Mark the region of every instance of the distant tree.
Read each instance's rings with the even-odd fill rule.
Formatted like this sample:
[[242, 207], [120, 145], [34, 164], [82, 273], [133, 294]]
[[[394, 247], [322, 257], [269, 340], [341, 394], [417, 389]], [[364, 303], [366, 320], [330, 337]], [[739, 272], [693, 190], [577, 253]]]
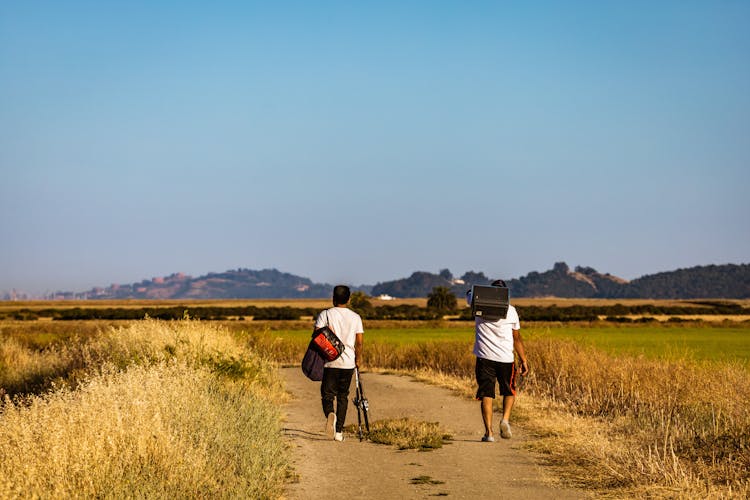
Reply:
[[457, 311], [457, 300], [455, 296], [448, 287], [439, 286], [434, 288], [428, 296], [427, 308], [446, 313], [451, 313]]
[[365, 293], [360, 291], [357, 291], [352, 293], [350, 298], [349, 305], [352, 309], [361, 314], [369, 312], [373, 310], [373, 307], [368, 297]]
[[372, 307], [371, 303], [368, 297], [365, 293], [360, 291], [356, 291], [351, 294], [349, 305], [353, 308], [367, 308]]
[[482, 272], [467, 271], [461, 278], [467, 286], [474, 285], [485, 285], [490, 284], [491, 280]]
[[449, 269], [445, 268], [447, 269], [444, 269], [440, 270], [439, 275], [443, 278], [448, 281], [452, 281], [453, 280], [453, 276]]

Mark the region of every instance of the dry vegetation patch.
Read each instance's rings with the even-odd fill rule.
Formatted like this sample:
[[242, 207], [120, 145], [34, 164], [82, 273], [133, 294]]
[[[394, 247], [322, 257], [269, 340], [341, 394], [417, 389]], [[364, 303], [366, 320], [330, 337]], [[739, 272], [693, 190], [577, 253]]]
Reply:
[[[427, 451], [439, 448], [445, 443], [451, 439], [451, 435], [436, 422], [422, 422], [407, 418], [387, 419], [374, 421], [370, 425], [370, 430], [366, 437], [374, 443], [392, 445], [401, 450], [408, 449], [416, 449], [422, 451]], [[352, 433], [356, 432], [355, 426], [349, 425], [346, 430]]]
[[[67, 497], [218, 498], [275, 498], [280, 495], [289, 467], [280, 431], [278, 405], [282, 393], [273, 364], [252, 351], [227, 330], [195, 321], [163, 322], [153, 321], [135, 322], [124, 327], [109, 329], [87, 339], [52, 345], [36, 350], [8, 337], [0, 343], [0, 378], [4, 388], [16, 384], [17, 398], [6, 397], [0, 408], [0, 498], [27, 496], [47, 498]], [[15, 359], [26, 361], [10, 366]]]
[[[534, 437], [529, 443], [557, 468], [562, 476], [572, 483], [602, 495], [618, 497], [646, 496], [657, 497], [744, 497], [750, 492], [750, 374], [739, 362], [704, 363], [672, 355], [668, 359], [649, 359], [636, 355], [612, 354], [572, 341], [539, 337], [525, 341], [532, 372], [519, 396], [514, 414]], [[474, 358], [471, 354], [471, 341], [446, 341], [439, 342], [367, 342], [365, 361], [368, 369], [416, 375], [420, 379], [451, 388], [470, 397], [475, 389], [473, 377]], [[285, 340], [275, 335], [265, 336], [258, 332], [251, 341], [278, 355], [280, 361], [297, 364], [306, 344], [305, 338]]]

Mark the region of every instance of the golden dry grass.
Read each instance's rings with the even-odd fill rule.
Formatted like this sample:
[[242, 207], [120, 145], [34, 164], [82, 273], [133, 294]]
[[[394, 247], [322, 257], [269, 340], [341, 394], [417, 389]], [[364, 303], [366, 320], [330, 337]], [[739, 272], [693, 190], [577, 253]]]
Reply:
[[[19, 332], [12, 328], [7, 332], [3, 323], [3, 341], [0, 345], [0, 387], [11, 393], [37, 392], [53, 383], [74, 382], [97, 370], [103, 363], [110, 363], [121, 369], [133, 363], [153, 363], [173, 359], [195, 364], [206, 365], [225, 372], [236, 371], [248, 380], [257, 378], [267, 385], [275, 384], [271, 366], [255, 354], [248, 354], [246, 346], [237, 339], [233, 333], [219, 325], [196, 321], [168, 321], [147, 320], [126, 322], [120, 326], [113, 326], [103, 321], [96, 330], [82, 330], [81, 336], [64, 328], [63, 341], [41, 342], [26, 330]], [[47, 333], [51, 325], [45, 323], [42, 337], [55, 336], [56, 328]]]
[[[408, 449], [416, 449], [422, 451], [426, 451], [441, 448], [443, 444], [451, 439], [451, 435], [436, 422], [422, 422], [407, 418], [377, 420], [370, 424], [370, 430], [366, 437], [374, 443], [392, 445], [401, 450]], [[357, 434], [354, 424], [346, 427], [347, 432]]]
[[[631, 498], [635, 496], [729, 498], [750, 495], [750, 374], [739, 364], [704, 364], [685, 358], [667, 361], [622, 355], [615, 356], [571, 341], [543, 339], [525, 341], [532, 372], [519, 396], [514, 414], [534, 437], [530, 446], [544, 455], [546, 462], [556, 467], [560, 475], [571, 483], [604, 496]], [[451, 388], [471, 398], [475, 389], [473, 375], [474, 363], [470, 342], [445, 341], [398, 344], [368, 342], [365, 347], [365, 366], [378, 371], [415, 374], [420, 379]], [[298, 364], [305, 344], [303, 340], [285, 340], [277, 335], [254, 332], [251, 342], [274, 354], [279, 361]]]
[[[514, 415], [533, 436], [529, 444], [569, 482], [607, 497], [745, 498], [750, 492], [750, 413], [746, 404], [750, 399], [750, 379], [746, 369], [728, 363], [704, 365], [686, 358], [661, 361], [629, 356], [614, 356], [569, 341], [540, 338], [526, 341], [532, 373], [519, 396]], [[226, 322], [219, 330], [215, 340], [196, 324], [181, 333], [170, 328], [171, 323], [154, 322], [156, 330], [138, 326], [145, 323], [135, 322], [124, 327], [106, 328], [98, 334], [88, 332], [90, 346], [69, 352], [71, 359], [96, 361], [82, 364], [82, 372], [106, 362], [126, 371], [136, 355], [141, 363], [160, 364], [172, 359], [230, 379], [253, 380], [256, 387], [274, 386], [273, 375], [261, 362], [255, 369], [240, 358], [247, 350], [266, 353], [280, 362], [298, 365], [307, 343], [307, 336], [287, 336], [283, 330], [291, 328], [310, 328], [310, 322]], [[473, 365], [470, 341], [394, 343], [369, 341], [365, 347], [365, 362], [369, 369], [414, 374], [421, 379], [452, 388], [470, 397], [474, 394]], [[8, 332], [15, 342], [6, 348], [5, 367], [10, 359], [24, 359], [21, 351], [27, 347], [41, 356], [61, 347], [57, 342], [31, 340], [30, 332], [21, 329]], [[55, 364], [42, 357], [23, 361], [40, 372]], [[113, 332], [133, 337], [132, 341], [123, 346], [110, 336]], [[74, 385], [77, 379], [63, 368], [61, 378]], [[400, 324], [388, 322], [390, 329]], [[267, 394], [277, 389], [263, 389]], [[6, 368], [0, 375], [8, 377]]]
[[134, 366], [124, 371], [109, 369], [87, 381], [76, 390], [62, 389], [31, 400], [29, 404], [4, 403], [0, 423], [0, 497], [79, 498], [106, 497], [175, 498], [273, 498], [279, 495], [285, 472], [284, 451], [279, 435], [278, 415], [272, 404], [250, 392], [226, 387], [207, 369], [191, 367], [182, 363], [159, 363], [152, 366]]
[[[289, 468], [280, 430], [278, 402], [284, 399], [274, 365], [250, 350], [226, 329], [195, 321], [162, 322], [150, 320], [109, 329], [96, 335], [35, 349], [8, 337], [0, 345], [3, 361], [0, 372], [3, 387], [14, 380], [22, 397], [11, 400], [7, 396], [0, 409], [0, 497], [81, 498], [101, 497], [180, 498], [278, 498]], [[40, 380], [40, 387], [27, 383], [29, 379]]]
[[[547, 447], [554, 462], [588, 465], [579, 481], [596, 484], [622, 490], [699, 492], [703, 495], [721, 496], [733, 490], [747, 492], [750, 479], [750, 412], [746, 404], [750, 397], [750, 377], [742, 366], [730, 364], [721, 366], [700, 364], [687, 359], [674, 361], [654, 360], [624, 356], [613, 357], [591, 348], [564, 341], [537, 340], [528, 344], [533, 371], [527, 386], [532, 394], [569, 422], [557, 427], [556, 434], [537, 443], [543, 449]], [[529, 425], [533, 428], [539, 426], [541, 434], [549, 436], [549, 418], [540, 419], [529, 416]], [[575, 440], [576, 446], [568, 446], [560, 436]]]

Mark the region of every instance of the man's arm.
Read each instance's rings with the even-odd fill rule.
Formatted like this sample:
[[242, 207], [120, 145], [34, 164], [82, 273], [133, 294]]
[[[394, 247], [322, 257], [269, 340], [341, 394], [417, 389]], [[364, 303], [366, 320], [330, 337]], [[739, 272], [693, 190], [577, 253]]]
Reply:
[[362, 360], [363, 340], [363, 333], [357, 333], [355, 337], [355, 363], [358, 368]]
[[513, 334], [514, 345], [514, 349], [517, 353], [520, 359], [521, 363], [521, 375], [525, 376], [529, 370], [524, 347], [522, 339], [521, 340], [520, 330], [512, 330]]

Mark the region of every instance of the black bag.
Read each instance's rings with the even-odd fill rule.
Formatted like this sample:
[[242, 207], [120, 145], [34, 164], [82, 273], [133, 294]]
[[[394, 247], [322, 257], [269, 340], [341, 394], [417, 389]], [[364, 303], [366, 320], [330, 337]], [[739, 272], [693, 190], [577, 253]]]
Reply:
[[[323, 376], [323, 371], [325, 363], [336, 359], [341, 356], [345, 348], [344, 344], [328, 326], [324, 326], [314, 331], [310, 342], [301, 364], [303, 373], [311, 380], [316, 381], [321, 381]], [[326, 317], [328, 323], [327, 314]]]
[[328, 361], [332, 361], [340, 357], [344, 350], [344, 344], [328, 326], [324, 326], [315, 330], [313, 333], [311, 342], [316, 345], [322, 356]]
[[312, 381], [321, 381], [323, 377], [323, 372], [326, 361], [320, 353], [315, 343], [311, 341], [303, 358], [301, 365], [303, 373]]

